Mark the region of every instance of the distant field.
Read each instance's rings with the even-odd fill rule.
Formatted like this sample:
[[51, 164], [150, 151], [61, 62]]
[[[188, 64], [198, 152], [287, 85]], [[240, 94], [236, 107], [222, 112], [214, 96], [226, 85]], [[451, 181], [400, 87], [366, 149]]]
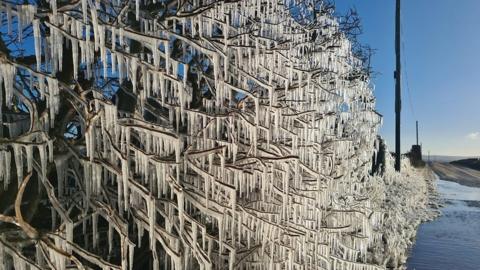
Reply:
[[453, 156], [435, 155], [430, 155], [430, 157], [427, 155], [423, 155], [423, 159], [424, 161], [439, 162], [450, 162], [465, 159], [476, 158], [472, 156]]
[[433, 162], [429, 164], [433, 171], [438, 175], [440, 179], [450, 181], [456, 182], [463, 185], [474, 187], [480, 187], [480, 170], [476, 170], [466, 167], [449, 163], [443, 162]]
[[480, 170], [480, 160], [477, 158], [473, 158], [469, 159], [466, 159], [458, 160], [450, 162], [452, 164], [466, 167], [471, 169]]

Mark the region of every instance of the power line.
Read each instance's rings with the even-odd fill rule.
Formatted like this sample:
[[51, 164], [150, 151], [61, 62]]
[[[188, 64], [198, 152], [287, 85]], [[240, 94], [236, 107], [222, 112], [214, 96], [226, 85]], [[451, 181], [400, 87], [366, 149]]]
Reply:
[[404, 27], [402, 22], [401, 27], [401, 33], [402, 39], [401, 37], [402, 49], [402, 58], [404, 66], [403, 70], [405, 75], [405, 82], [407, 90], [408, 97], [409, 107], [414, 118], [416, 118], [416, 116], [412, 99], [412, 97], [409, 84], [407, 63], [405, 55], [406, 51], [405, 46], [406, 48], [405, 44], [404, 39], [405, 41], [403, 30]]

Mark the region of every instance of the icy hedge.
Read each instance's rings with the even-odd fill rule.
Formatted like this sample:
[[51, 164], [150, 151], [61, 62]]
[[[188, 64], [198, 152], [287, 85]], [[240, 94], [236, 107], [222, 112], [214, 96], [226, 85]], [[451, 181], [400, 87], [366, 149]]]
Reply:
[[388, 154], [385, 169], [381, 174], [377, 175], [377, 181], [382, 182], [379, 185], [381, 196], [377, 198], [382, 210], [385, 214], [384, 221], [381, 226], [380, 231], [382, 231], [382, 242], [378, 245], [372, 248], [372, 257], [375, 262], [383, 265], [388, 268], [399, 269], [406, 269], [405, 263], [415, 241], [416, 233], [420, 223], [434, 219], [438, 215], [438, 211], [435, 210], [437, 201], [436, 197], [437, 195], [434, 181], [436, 177], [429, 167], [421, 168], [415, 168], [411, 166], [408, 158], [402, 159], [402, 173], [395, 172], [393, 158]]
[[[0, 64], [1, 100], [0, 180], [5, 190], [16, 194], [0, 217], [0, 242], [0, 268], [31, 269], [90, 269], [126, 269], [151, 267], [157, 269], [381, 269], [403, 260], [408, 241], [420, 219], [417, 209], [424, 209], [426, 189], [416, 174], [399, 175], [387, 164], [384, 174], [371, 176], [372, 158], [378, 150], [377, 132], [382, 118], [374, 111], [375, 101], [365, 68], [329, 7], [316, 1], [133, 1], [79, 1], [74, 3], [52, 0], [46, 6], [44, 1], [31, 5], [0, 1], [2, 39], [27, 48], [31, 42], [34, 55], [29, 58], [9, 47], [1, 50]], [[32, 205], [37, 197], [36, 212], [27, 214], [22, 204]], [[38, 186], [36, 192], [25, 193], [28, 187]]]

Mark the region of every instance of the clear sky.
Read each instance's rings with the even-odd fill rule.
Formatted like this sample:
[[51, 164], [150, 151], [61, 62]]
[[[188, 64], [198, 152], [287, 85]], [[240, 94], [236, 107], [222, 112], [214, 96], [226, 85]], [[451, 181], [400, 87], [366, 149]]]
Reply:
[[[480, 0], [402, 0], [403, 53], [402, 134], [402, 151], [408, 150], [415, 141], [415, 120], [419, 121], [421, 139], [423, 154], [442, 155], [480, 156]], [[372, 60], [373, 71], [380, 73], [372, 79], [377, 99], [377, 110], [384, 115], [384, 124], [380, 132], [386, 140], [390, 150], [394, 151], [394, 84], [393, 71], [395, 67], [394, 42], [394, 28], [395, 0], [336, 0], [337, 12], [344, 14], [351, 7], [355, 7], [362, 20], [363, 32], [359, 40], [377, 50]]]

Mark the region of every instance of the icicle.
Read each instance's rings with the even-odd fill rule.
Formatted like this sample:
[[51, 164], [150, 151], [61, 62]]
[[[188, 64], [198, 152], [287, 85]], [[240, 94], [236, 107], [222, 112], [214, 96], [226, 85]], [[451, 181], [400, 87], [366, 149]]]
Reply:
[[111, 254], [113, 245], [112, 246], [113, 242], [113, 225], [110, 221], [109, 223], [108, 232], [108, 253]]
[[[69, 243], [73, 243], [73, 239], [74, 225], [72, 221], [66, 221], [66, 239], [68, 242]], [[71, 244], [66, 245], [69, 247], [70, 245]], [[67, 252], [71, 252], [70, 250]]]
[[132, 270], [133, 269], [134, 259], [134, 249], [135, 245], [133, 243], [129, 243], [128, 247], [129, 249], [128, 248], [129, 260], [129, 270]]
[[35, 46], [36, 63], [36, 67], [37, 71], [40, 71], [41, 61], [41, 36], [39, 24], [39, 20], [38, 19], [34, 19], [33, 22], [33, 30]]
[[123, 47], [124, 43], [124, 30], [123, 28], [119, 28], [119, 43], [120, 47]]
[[112, 25], [111, 32], [111, 47], [112, 51], [115, 51], [116, 39], [116, 28], [113, 26]]
[[180, 231], [183, 232], [184, 228], [184, 196], [183, 191], [180, 191], [177, 195], [179, 216], [180, 224]]
[[73, 75], [75, 80], [79, 79], [78, 78], [78, 64], [79, 66], [78, 59], [78, 42], [75, 38], [71, 40], [72, 44], [72, 50], [73, 68]]
[[[42, 249], [40, 245], [35, 245], [35, 259], [37, 263], [37, 265], [41, 268], [45, 267], [45, 260], [44, 258]], [[0, 251], [0, 257], [4, 255], [1, 252]], [[0, 261], [0, 268], [2, 267], [2, 263]]]
[[197, 225], [195, 221], [192, 221], [192, 238], [193, 242], [192, 244], [194, 251], [197, 247]]
[[156, 250], [153, 253], [153, 270], [159, 270], [159, 261], [158, 256]]
[[129, 172], [128, 167], [128, 163], [126, 159], [122, 159], [121, 163], [122, 171], [122, 180], [124, 200], [124, 208], [126, 212], [128, 209], [128, 196], [129, 198], [128, 190], [129, 192], [128, 187], [129, 183], [128, 182], [128, 176]]
[[142, 239], [144, 234], [144, 230], [142, 222], [137, 222], [137, 239], [139, 249], [141, 246]]
[[46, 179], [47, 167], [47, 159], [46, 146], [44, 145], [39, 145], [38, 148], [40, 154], [41, 172], [41, 176], [42, 176], [41, 180], [43, 181]]
[[3, 244], [0, 240], [0, 268], [3, 269], [8, 269], [8, 267], [6, 267], [5, 262], [6, 255], [4, 249], [5, 249]]
[[57, 1], [55, 0], [50, 0], [50, 8], [51, 6], [53, 16], [55, 16], [56, 18], [57, 14]]
[[48, 160], [49, 162], [53, 162], [54, 160], [54, 151], [53, 140], [49, 139], [51, 140], [47, 140], [48, 154]]
[[136, 16], [136, 20], [139, 21], [140, 17], [140, 0], [135, 0], [135, 8], [136, 14], [135, 12]]
[[85, 23], [89, 22], [87, 21], [88, 17], [88, 13], [87, 8], [88, 8], [88, 4], [87, 0], [81, 0], [82, 11], [83, 17], [83, 23], [87, 24]]
[[189, 65], [185, 64], [183, 66], [183, 73], [184, 71], [183, 78], [183, 85], [185, 89], [187, 86], [187, 79], [189, 67]]
[[10, 171], [10, 166], [9, 161], [6, 160], [9, 158], [9, 152], [5, 151], [1, 150], [3, 151], [0, 151], [0, 182], [4, 181], [3, 182], [4, 188], [5, 190], [8, 186], [7, 182], [9, 181], [9, 176], [7, 179], [7, 171]]
[[93, 244], [93, 248], [96, 249], [98, 245], [98, 238], [99, 240], [98, 231], [98, 213], [94, 213], [93, 215], [92, 213], [92, 230]]
[[151, 197], [147, 200], [148, 206], [149, 228], [149, 234], [150, 238], [151, 250], [154, 250], [156, 241], [155, 238], [155, 234], [156, 214], [156, 210], [155, 199], [153, 196], [149, 196]]
[[107, 78], [108, 68], [107, 55], [105, 41], [106, 30], [104, 25], [99, 25], [98, 27], [99, 39], [99, 43], [101, 59], [103, 66], [103, 76], [105, 80]]
[[166, 74], [169, 74], [170, 67], [169, 69], [170, 63], [170, 54], [169, 41], [167, 40], [168, 41], [164, 41], [165, 55], [165, 70]]
[[32, 171], [33, 167], [33, 146], [31, 145], [26, 145], [25, 147], [27, 162], [27, 171], [30, 172]]
[[235, 261], [235, 257], [236, 253], [235, 250], [231, 250], [229, 256], [229, 270], [233, 270], [234, 269]]
[[17, 23], [18, 28], [17, 37], [19, 42], [22, 42], [23, 32], [23, 26], [22, 24], [24, 19], [23, 18], [24, 16], [23, 9], [22, 5], [17, 5], [17, 12], [18, 16]]
[[0, 63], [0, 84], [3, 79], [4, 84], [5, 98], [5, 103], [7, 106], [7, 108], [11, 109], [12, 107], [12, 102], [14, 87], [15, 74], [16, 70], [14, 66], [6, 63]]
[[59, 89], [58, 82], [55, 78], [47, 77], [48, 89], [49, 93], [48, 94], [49, 98], [46, 106], [50, 108], [50, 115], [49, 113], [50, 121], [50, 126], [54, 127], [54, 121], [55, 117], [58, 112], [60, 106], [59, 93]]
[[19, 186], [23, 180], [23, 161], [21, 147], [19, 144], [13, 144], [14, 155], [16, 168], [17, 174], [18, 182]]
[[130, 68], [131, 76], [130, 78], [132, 82], [132, 88], [134, 93], [137, 93], [138, 89], [137, 88], [137, 76], [138, 62], [137, 58], [132, 58], [130, 61]]
[[221, 253], [223, 252], [224, 244], [224, 222], [223, 217], [222, 217], [218, 219], [218, 226], [219, 248], [219, 252]]
[[89, 157], [89, 161], [92, 162], [95, 156], [95, 146], [94, 133], [95, 135], [94, 127], [94, 123], [92, 122], [87, 128], [86, 132], [85, 133], [85, 143], [87, 155]]
[[112, 50], [110, 54], [111, 58], [111, 70], [112, 74], [115, 74], [117, 71], [117, 62], [116, 64], [117, 57], [115, 52], [113, 51]]
[[154, 38], [152, 47], [153, 57], [154, 65], [157, 70], [159, 68], [160, 60], [160, 56], [158, 46], [158, 40]]
[[118, 68], [118, 74], [119, 82], [121, 83], [123, 80], [124, 76], [124, 72], [123, 67], [124, 69], [124, 61], [123, 56], [119, 53], [117, 53], [116, 56], [117, 56]]
[[6, 7], [7, 26], [7, 32], [10, 37], [12, 34], [12, 10], [11, 5], [7, 4]]

